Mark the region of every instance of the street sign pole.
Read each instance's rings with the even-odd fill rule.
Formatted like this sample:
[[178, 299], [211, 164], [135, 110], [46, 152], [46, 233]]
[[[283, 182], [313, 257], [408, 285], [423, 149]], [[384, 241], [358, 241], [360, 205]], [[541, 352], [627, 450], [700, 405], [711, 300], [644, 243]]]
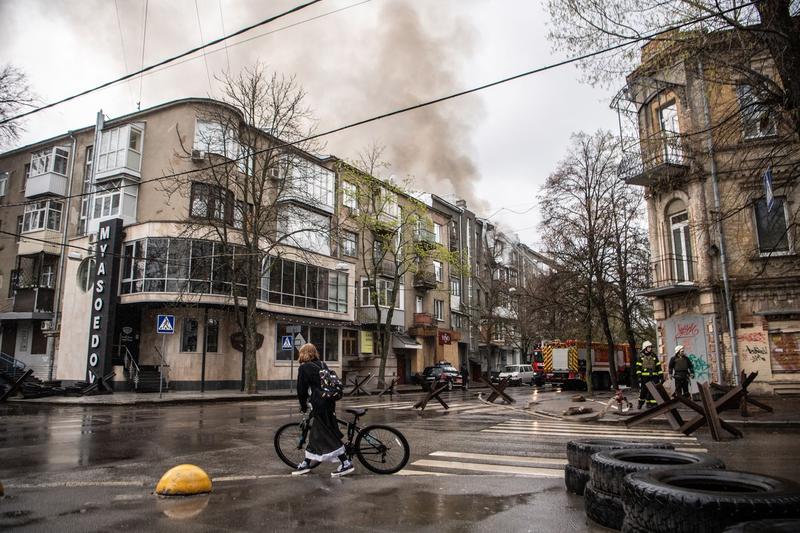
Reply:
[[166, 335], [162, 335], [162, 342], [161, 355], [159, 363], [159, 399], [163, 398], [162, 397], [163, 377], [163, 368], [165, 348]]

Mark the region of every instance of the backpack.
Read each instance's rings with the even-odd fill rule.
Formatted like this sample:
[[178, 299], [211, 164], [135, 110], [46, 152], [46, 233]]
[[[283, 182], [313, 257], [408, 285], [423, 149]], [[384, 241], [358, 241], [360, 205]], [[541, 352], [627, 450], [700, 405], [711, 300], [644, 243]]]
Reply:
[[322, 363], [319, 371], [320, 383], [320, 397], [327, 400], [334, 401], [340, 400], [343, 396], [344, 386], [342, 382], [335, 372]]

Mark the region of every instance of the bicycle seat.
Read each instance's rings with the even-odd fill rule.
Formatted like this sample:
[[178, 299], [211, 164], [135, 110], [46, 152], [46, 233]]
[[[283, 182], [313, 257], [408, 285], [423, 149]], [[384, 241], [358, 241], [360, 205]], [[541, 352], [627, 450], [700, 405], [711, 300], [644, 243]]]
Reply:
[[367, 411], [367, 409], [361, 408], [350, 408], [346, 409], [346, 412], [350, 413], [356, 416], [357, 417], [363, 416]]

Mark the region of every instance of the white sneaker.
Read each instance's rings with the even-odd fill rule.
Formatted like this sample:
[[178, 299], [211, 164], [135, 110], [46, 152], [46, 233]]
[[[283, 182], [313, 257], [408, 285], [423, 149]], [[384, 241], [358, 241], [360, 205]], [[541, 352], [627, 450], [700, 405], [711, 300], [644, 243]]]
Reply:
[[336, 471], [332, 472], [331, 475], [333, 477], [340, 477], [351, 473], [354, 471], [354, 467], [351, 461], [348, 460], [340, 464]]

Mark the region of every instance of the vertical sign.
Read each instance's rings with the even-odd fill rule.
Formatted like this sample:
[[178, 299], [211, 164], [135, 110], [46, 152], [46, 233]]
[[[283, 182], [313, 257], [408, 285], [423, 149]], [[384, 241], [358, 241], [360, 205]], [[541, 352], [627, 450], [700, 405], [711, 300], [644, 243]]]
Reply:
[[122, 240], [122, 219], [117, 218], [100, 223], [98, 231], [95, 255], [95, 266], [93, 271], [91, 288], [92, 298], [89, 328], [88, 362], [87, 367], [87, 382], [92, 383], [100, 382], [100, 390], [107, 390], [108, 386], [100, 380], [110, 371], [112, 364], [111, 360], [118, 294]]
[[768, 168], [763, 175], [764, 188], [765, 192], [765, 197], [767, 208], [767, 212], [770, 213], [774, 205], [773, 178], [771, 168]]

